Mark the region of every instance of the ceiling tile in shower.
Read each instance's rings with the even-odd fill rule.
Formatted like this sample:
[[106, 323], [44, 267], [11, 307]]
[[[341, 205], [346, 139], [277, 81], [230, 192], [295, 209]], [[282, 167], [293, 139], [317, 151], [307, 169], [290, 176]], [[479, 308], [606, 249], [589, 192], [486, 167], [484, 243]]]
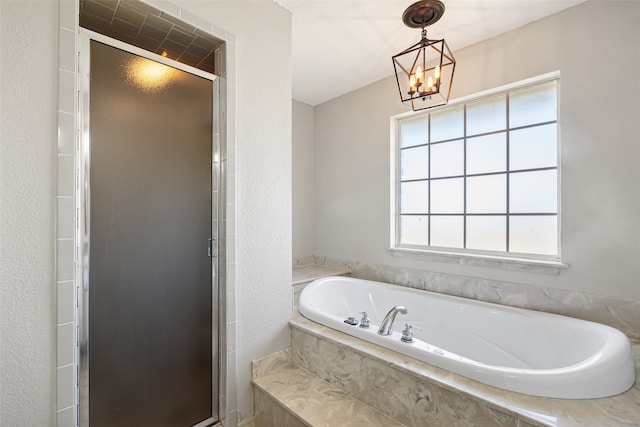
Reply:
[[194, 43], [190, 44], [185, 50], [184, 54], [187, 55], [198, 57], [200, 58], [200, 60], [208, 55], [211, 51], [211, 49], [209, 49], [199, 46], [194, 42]]
[[127, 22], [121, 20], [115, 17], [111, 25], [111, 30], [133, 37], [137, 37], [139, 30], [139, 28]]
[[200, 34], [198, 34], [198, 36], [194, 39], [193, 44], [204, 48], [208, 50], [208, 51], [212, 51], [216, 49], [216, 48], [220, 45], [215, 43], [215, 40], [212, 40], [211, 36], [207, 37], [205, 37]]
[[173, 16], [164, 12], [162, 12], [160, 16], [164, 19], [172, 23], [177, 26], [182, 30], [188, 33], [192, 33], [196, 31], [196, 27], [193, 26], [188, 24]]
[[161, 30], [165, 33], [165, 37], [173, 27], [174, 25], [173, 23], [161, 18], [162, 17], [152, 15], [148, 15], [146, 18], [145, 24]]
[[140, 30], [139, 37], [144, 37], [149, 38], [155, 40], [159, 42], [163, 41], [166, 36], [166, 31], [157, 28], [147, 24], [144, 24]]
[[196, 67], [198, 67], [198, 64], [202, 61], [201, 57], [189, 55], [188, 53], [184, 53], [179, 57], [179, 61], [191, 66]]
[[88, 14], [100, 17], [111, 22], [115, 14], [116, 6], [112, 2], [92, 0], [84, 0], [80, 5], [81, 14]]
[[137, 0], [80, 0], [80, 25], [85, 28], [138, 47], [157, 54], [163, 54], [168, 57], [208, 72], [214, 73], [214, 51], [223, 45], [223, 41], [192, 25], [186, 23], [175, 17]]
[[188, 34], [179, 30], [174, 27], [168, 34], [167, 39], [175, 42], [180, 44], [185, 47], [192, 43], [195, 37], [196, 37], [194, 33]]
[[171, 52], [175, 53], [176, 58], [181, 56], [185, 49], [185, 46], [182, 45], [174, 42], [168, 39], [167, 39], [160, 45], [160, 50]]
[[125, 3], [121, 3], [116, 11], [115, 17], [132, 25], [138, 28], [145, 22], [146, 15], [131, 7], [127, 7]]
[[160, 46], [161, 42], [162, 41], [151, 38], [146, 37], [141, 35], [135, 41], [137, 46], [151, 52], [157, 52]]
[[104, 34], [109, 30], [111, 23], [110, 21], [107, 21], [99, 17], [86, 13], [88, 14], [84, 14], [83, 21], [83, 26], [96, 32]]

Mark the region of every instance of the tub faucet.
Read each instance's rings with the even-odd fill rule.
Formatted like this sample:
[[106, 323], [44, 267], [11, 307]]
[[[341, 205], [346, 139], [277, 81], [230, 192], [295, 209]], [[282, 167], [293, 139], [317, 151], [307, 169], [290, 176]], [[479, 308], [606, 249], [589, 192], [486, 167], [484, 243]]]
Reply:
[[395, 318], [398, 313], [407, 314], [407, 309], [403, 306], [398, 305], [394, 307], [388, 312], [384, 318], [378, 331], [378, 334], [384, 336], [392, 334], [392, 329]]

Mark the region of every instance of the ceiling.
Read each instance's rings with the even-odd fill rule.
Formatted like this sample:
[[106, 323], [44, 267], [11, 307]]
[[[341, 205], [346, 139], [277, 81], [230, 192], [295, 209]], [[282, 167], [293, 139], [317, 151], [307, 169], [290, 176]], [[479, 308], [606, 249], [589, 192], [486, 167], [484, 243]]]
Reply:
[[[274, 0], [292, 13], [293, 77], [293, 98], [304, 103], [314, 106], [387, 77], [393, 74], [392, 56], [420, 40], [420, 29], [412, 29], [405, 26], [402, 21], [403, 11], [414, 2], [410, 0]], [[445, 5], [445, 12], [440, 20], [428, 28], [428, 36], [432, 39], [445, 38], [453, 53], [462, 48], [553, 14], [584, 1], [583, 0], [442, 0]]]

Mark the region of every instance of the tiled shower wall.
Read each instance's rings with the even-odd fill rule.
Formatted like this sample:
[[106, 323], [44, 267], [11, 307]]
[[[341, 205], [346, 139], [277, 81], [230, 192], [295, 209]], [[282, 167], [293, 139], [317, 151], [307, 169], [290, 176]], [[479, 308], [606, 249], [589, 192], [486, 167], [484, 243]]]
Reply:
[[[58, 107], [56, 249], [57, 343], [56, 375], [57, 381], [56, 406], [57, 427], [77, 426], [78, 384], [79, 361], [78, 356], [78, 323], [77, 310], [79, 289], [75, 279], [80, 251], [76, 244], [76, 226], [79, 214], [76, 197], [78, 186], [79, 148], [79, 131], [77, 65], [78, 3], [73, 0], [58, 0]], [[236, 90], [236, 59], [235, 36], [164, 0], [147, 0], [150, 5], [162, 10], [225, 41], [224, 49], [220, 51], [219, 59], [224, 59], [220, 73], [221, 119], [219, 128], [213, 130], [219, 138], [221, 146], [219, 159], [214, 159], [214, 168], [219, 169], [221, 178], [219, 200], [225, 208], [226, 214], [219, 225], [220, 259], [223, 264], [219, 266], [220, 305], [221, 365], [220, 414], [227, 426], [236, 426], [236, 366], [235, 267], [235, 218], [236, 144], [235, 140], [236, 118], [235, 104]]]
[[76, 72], [77, 66], [76, 43], [77, 14], [75, 2], [62, 0], [58, 4], [59, 8], [58, 51], [58, 104], [57, 191], [56, 247], [57, 285], [57, 358], [56, 362], [57, 388], [56, 409], [57, 426], [76, 426], [77, 378], [77, 332], [76, 313], [77, 301], [75, 277], [76, 264], [75, 235], [77, 216], [75, 190], [78, 137], [77, 126], [77, 107]]

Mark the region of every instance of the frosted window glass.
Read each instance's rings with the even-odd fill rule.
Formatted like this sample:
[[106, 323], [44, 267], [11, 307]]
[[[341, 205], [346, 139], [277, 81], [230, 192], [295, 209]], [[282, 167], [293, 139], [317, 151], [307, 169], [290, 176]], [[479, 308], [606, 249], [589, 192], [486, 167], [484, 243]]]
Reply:
[[400, 126], [400, 146], [401, 148], [424, 144], [428, 143], [428, 116], [425, 115], [401, 121]]
[[510, 219], [510, 252], [529, 253], [547, 255], [557, 255], [557, 216], [512, 216]]
[[463, 213], [464, 207], [464, 181], [461, 177], [454, 179], [435, 180], [431, 181], [431, 213]]
[[428, 181], [419, 181], [417, 182], [411, 182], [401, 183], [401, 197], [400, 209], [401, 213], [428, 213]]
[[431, 216], [431, 246], [437, 246], [455, 248], [463, 248], [463, 216]]
[[557, 120], [557, 95], [556, 82], [553, 81], [548, 83], [525, 89], [512, 93], [509, 99], [510, 127], [515, 127]]
[[401, 150], [401, 180], [423, 179], [428, 178], [428, 146], [419, 147], [408, 149]]
[[546, 167], [555, 167], [557, 164], [557, 124], [548, 124], [550, 125], [539, 126], [518, 130], [510, 132], [510, 170], [516, 170]]
[[549, 81], [509, 92], [471, 101], [400, 120], [399, 139], [399, 213], [397, 218], [401, 244], [480, 250], [548, 255], [557, 253], [558, 176], [558, 81]]
[[452, 108], [431, 113], [431, 142], [434, 142], [464, 137], [464, 106], [460, 106], [458, 107]]
[[480, 137], [471, 138], [467, 140], [467, 174], [474, 174], [494, 172], [501, 172], [506, 171], [506, 133], [499, 133]]
[[419, 245], [428, 245], [428, 220], [426, 216], [400, 216], [400, 244]]
[[557, 174], [556, 170], [545, 170], [545, 171], [514, 173], [510, 175], [510, 212], [515, 213], [557, 213]]
[[464, 174], [464, 144], [462, 140], [436, 144], [431, 145], [431, 177], [460, 176]]
[[483, 133], [492, 132], [506, 129], [506, 95], [502, 95], [496, 97], [468, 104], [467, 107], [467, 135], [475, 135]]
[[500, 174], [498, 175], [493, 175], [467, 178], [467, 212], [472, 213], [506, 213], [506, 174]]
[[474, 249], [500, 251], [506, 251], [506, 216], [467, 216], [467, 236], [466, 247], [470, 249]]

